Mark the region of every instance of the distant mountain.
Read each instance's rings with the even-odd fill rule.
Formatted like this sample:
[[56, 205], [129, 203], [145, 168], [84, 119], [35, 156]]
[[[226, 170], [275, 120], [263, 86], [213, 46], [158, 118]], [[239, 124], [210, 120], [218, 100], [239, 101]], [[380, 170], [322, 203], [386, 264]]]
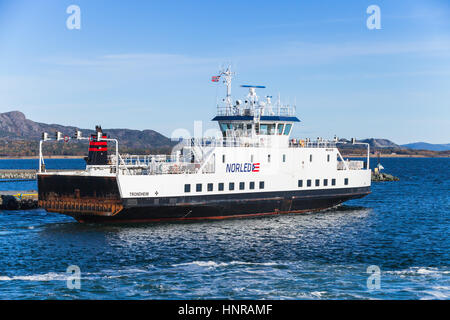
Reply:
[[[52, 136], [58, 130], [65, 135], [72, 136], [76, 130], [80, 130], [86, 138], [95, 130], [83, 129], [72, 126], [65, 126], [57, 124], [49, 124], [37, 122], [27, 119], [21, 111], [13, 111], [0, 114], [0, 156], [16, 157], [21, 156], [38, 156], [38, 145], [42, 132], [47, 132]], [[121, 153], [142, 154], [168, 153], [176, 143], [163, 135], [153, 130], [109, 129], [103, 129], [111, 138], [119, 139], [119, 149]], [[357, 141], [369, 143], [371, 152], [379, 152], [383, 154], [395, 153], [399, 154], [433, 156], [450, 156], [450, 144], [444, 145], [435, 145], [424, 143], [409, 144], [401, 146], [387, 139], [370, 138]], [[87, 141], [72, 141], [68, 143], [61, 142], [44, 144], [44, 154], [49, 155], [87, 155]], [[339, 139], [350, 143], [339, 145], [339, 149], [346, 154], [364, 154], [365, 150], [361, 145], [352, 145], [349, 140]]]
[[[37, 155], [37, 144], [36, 142], [40, 140], [42, 132], [46, 132], [52, 135], [57, 131], [69, 136], [73, 135], [76, 129], [81, 130], [84, 136], [89, 136], [95, 130], [82, 129], [72, 126], [65, 126], [57, 124], [48, 124], [35, 122], [26, 118], [22, 112], [18, 111], [10, 111], [12, 112], [0, 113], [0, 155], [4, 156], [15, 155]], [[132, 152], [139, 151], [147, 153], [157, 151], [167, 152], [175, 143], [163, 135], [153, 130], [109, 129], [102, 129], [112, 138], [118, 138], [121, 152]], [[86, 142], [73, 142], [75, 154], [83, 154], [87, 151]], [[69, 152], [69, 146], [63, 144], [63, 147], [57, 148], [48, 147], [52, 153], [57, 153], [63, 149], [65, 154]]]
[[450, 143], [448, 144], [432, 144], [424, 142], [417, 142], [415, 143], [405, 144], [401, 146], [411, 149], [420, 150], [441, 151], [446, 151], [450, 150]]
[[387, 139], [383, 139], [371, 138], [369, 139], [359, 140], [359, 142], [369, 143], [370, 147], [374, 149], [383, 148], [392, 148], [399, 149], [403, 148], [399, 145]]
[[[371, 150], [378, 149], [402, 149], [402, 146], [399, 145], [387, 139], [371, 138], [367, 139], [357, 140], [359, 142], [368, 143], [370, 146]], [[340, 139], [341, 142], [344, 142], [351, 143], [351, 141], [346, 139]], [[353, 145], [348, 145], [347, 147], [351, 148], [355, 147], [356, 148], [361, 148], [357, 146], [359, 145], [351, 146]]]

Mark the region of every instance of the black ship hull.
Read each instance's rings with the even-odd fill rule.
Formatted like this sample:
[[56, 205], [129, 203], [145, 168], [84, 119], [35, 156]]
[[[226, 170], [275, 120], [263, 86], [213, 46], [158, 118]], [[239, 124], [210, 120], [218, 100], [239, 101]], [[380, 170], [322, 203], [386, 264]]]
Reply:
[[80, 222], [144, 222], [238, 218], [289, 213], [300, 213], [318, 211], [333, 207], [349, 200], [364, 197], [370, 193], [370, 187], [346, 188], [328, 188], [324, 189], [269, 192], [235, 193], [208, 195], [169, 197], [133, 198], [121, 199], [115, 177], [64, 176], [52, 175], [38, 175], [39, 205], [48, 211], [62, 213], [73, 217]]

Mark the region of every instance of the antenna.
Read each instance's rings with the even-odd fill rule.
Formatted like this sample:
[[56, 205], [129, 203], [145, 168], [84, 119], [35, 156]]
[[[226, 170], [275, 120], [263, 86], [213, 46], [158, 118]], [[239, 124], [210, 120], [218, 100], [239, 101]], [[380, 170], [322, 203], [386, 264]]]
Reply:
[[232, 108], [231, 89], [231, 82], [234, 75], [235, 74], [231, 71], [231, 67], [229, 64], [228, 67], [222, 71], [220, 73], [221, 77], [223, 74], [224, 78], [224, 81], [222, 81], [226, 84], [227, 90], [227, 94], [225, 99], [225, 103], [227, 110], [231, 112]]

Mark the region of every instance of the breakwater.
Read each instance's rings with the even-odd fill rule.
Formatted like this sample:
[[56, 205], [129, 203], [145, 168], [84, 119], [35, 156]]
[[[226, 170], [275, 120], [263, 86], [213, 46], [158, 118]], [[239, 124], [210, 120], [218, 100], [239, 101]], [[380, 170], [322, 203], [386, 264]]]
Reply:
[[397, 177], [390, 174], [384, 173], [382, 173], [378, 171], [372, 171], [371, 176], [371, 180], [374, 182], [394, 181], [398, 181], [401, 180]]
[[25, 210], [38, 208], [38, 196], [37, 191], [31, 190], [26, 191], [0, 191], [0, 209], [5, 210]]
[[36, 173], [37, 171], [33, 169], [1, 169], [0, 172], [0, 179], [7, 180], [32, 180], [36, 179]]

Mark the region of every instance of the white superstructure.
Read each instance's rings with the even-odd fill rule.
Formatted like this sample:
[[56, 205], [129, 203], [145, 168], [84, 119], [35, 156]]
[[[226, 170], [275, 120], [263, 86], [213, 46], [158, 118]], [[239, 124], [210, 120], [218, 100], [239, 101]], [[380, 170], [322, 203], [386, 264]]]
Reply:
[[[290, 138], [293, 126], [299, 120], [295, 115], [295, 108], [281, 103], [280, 98], [273, 104], [271, 96], [259, 98], [256, 91], [264, 86], [241, 86], [249, 89], [248, 95], [242, 99], [233, 101], [231, 95], [232, 72], [228, 68], [215, 78], [221, 78], [227, 87], [227, 95], [217, 109], [217, 116], [212, 120], [218, 122], [221, 137], [184, 140], [175, 147], [171, 155], [149, 155], [141, 156], [119, 155], [116, 140], [106, 138], [100, 131], [96, 138], [99, 142], [107, 140], [116, 144], [116, 153], [108, 156], [108, 163], [88, 164], [84, 172], [59, 172], [45, 173], [42, 169], [40, 175], [115, 178], [122, 208], [104, 216], [122, 215], [126, 221], [125, 213], [139, 207], [138, 213], [130, 213], [136, 220], [145, 219], [147, 210], [149, 219], [170, 218], [173, 211], [173, 218], [208, 217], [206, 211], [218, 209], [211, 216], [235, 216], [284, 212], [301, 212], [321, 209], [338, 204], [346, 200], [363, 196], [370, 192], [371, 174], [369, 167], [369, 146], [367, 145], [367, 161], [345, 161], [337, 148], [338, 140], [327, 141], [320, 138], [315, 140]], [[69, 209], [64, 212], [82, 220], [99, 215], [94, 212]], [[49, 205], [49, 209], [58, 210]]]

